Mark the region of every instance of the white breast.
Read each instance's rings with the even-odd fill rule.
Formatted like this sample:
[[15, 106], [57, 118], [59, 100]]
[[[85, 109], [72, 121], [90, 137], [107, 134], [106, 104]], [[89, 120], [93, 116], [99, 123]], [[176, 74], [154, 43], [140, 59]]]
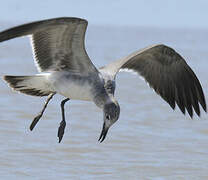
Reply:
[[81, 85], [71, 82], [68, 83], [66, 83], [63, 87], [62, 85], [58, 87], [58, 93], [62, 94], [63, 96], [68, 97], [71, 99], [82, 100], [90, 101], [92, 100], [91, 87], [86, 83], [85, 83]]
[[79, 79], [73, 79], [68, 76], [67, 75], [62, 73], [63, 74], [58, 73], [54, 73], [50, 76], [50, 80], [52, 83], [55, 91], [60, 94], [71, 99], [80, 100], [92, 101], [92, 95], [91, 90], [92, 88], [88, 81]]

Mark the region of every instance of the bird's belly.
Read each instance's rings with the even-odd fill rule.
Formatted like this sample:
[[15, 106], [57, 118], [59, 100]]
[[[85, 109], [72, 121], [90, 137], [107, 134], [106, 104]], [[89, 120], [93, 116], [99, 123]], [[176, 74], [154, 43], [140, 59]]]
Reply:
[[82, 100], [90, 101], [92, 100], [91, 87], [90, 87], [87, 85], [86, 84], [80, 85], [74, 83], [70, 83], [65, 86], [61, 88], [60, 88], [58, 93], [62, 95], [71, 99]]
[[92, 95], [91, 90], [92, 88], [89, 83], [84, 81], [82, 82], [74, 80], [66, 79], [68, 80], [61, 80], [55, 83], [55, 88], [56, 92], [62, 95], [71, 99], [80, 100], [92, 101]]

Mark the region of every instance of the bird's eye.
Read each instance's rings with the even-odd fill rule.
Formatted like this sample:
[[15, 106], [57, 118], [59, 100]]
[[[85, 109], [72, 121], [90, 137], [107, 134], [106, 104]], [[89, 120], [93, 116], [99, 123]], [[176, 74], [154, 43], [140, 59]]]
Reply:
[[110, 120], [110, 115], [106, 115], [106, 119]]

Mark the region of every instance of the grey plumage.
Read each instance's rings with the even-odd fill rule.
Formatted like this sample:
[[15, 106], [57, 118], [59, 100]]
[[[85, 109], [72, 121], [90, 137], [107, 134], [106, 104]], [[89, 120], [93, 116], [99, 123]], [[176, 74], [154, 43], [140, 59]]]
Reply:
[[200, 116], [200, 110], [198, 101], [206, 112], [206, 104], [203, 92], [199, 81], [195, 74], [185, 61], [176, 51], [171, 48], [164, 45], [155, 45], [150, 47], [132, 54], [123, 59], [114, 62], [104, 67], [102, 67], [102, 71], [106, 72], [112, 75], [113, 80], [120, 69], [128, 69], [132, 70], [136, 72], [144, 78], [155, 91], [157, 93], [175, 110], [175, 104], [176, 102], [180, 109], [184, 114], [186, 109], [191, 117], [193, 116], [193, 107], [196, 113]]
[[103, 109], [103, 128], [99, 139], [101, 143], [105, 138], [110, 127], [118, 120], [120, 112], [120, 108], [118, 103], [114, 97], [115, 87], [115, 79], [118, 72], [125, 69], [134, 71], [144, 78], [153, 89], [175, 110], [176, 103], [183, 114], [187, 110], [191, 118], [194, 111], [200, 117], [200, 103], [206, 113], [206, 103], [201, 85], [195, 74], [182, 57], [176, 51], [169, 47], [161, 44], [152, 46], [136, 52], [120, 60], [115, 61], [108, 65], [97, 69], [90, 60], [85, 50], [84, 39], [87, 26], [87, 21], [79, 18], [70, 18], [64, 17], [34, 22], [15, 27], [4, 31], [0, 33], [0, 42], [21, 36], [30, 35], [35, 62], [40, 73], [34, 76], [5, 76], [4, 78], [13, 89], [27, 94], [41, 96], [48, 95], [48, 98], [40, 114], [35, 117], [31, 125], [31, 130], [33, 129], [41, 117], [48, 103], [57, 92], [67, 98], [61, 102], [62, 114], [62, 120], [58, 131], [59, 143], [63, 136], [65, 127], [64, 104], [71, 99], [76, 99], [92, 101], [100, 108]]
[[[76, 72], [80, 72], [84, 73], [87, 68], [87, 72], [92, 71], [93, 73], [96, 69], [90, 60], [85, 50], [84, 41], [86, 29], [88, 24], [86, 20], [78, 18], [56, 18], [54, 19], [44, 20], [26, 24], [9, 29], [0, 33], [0, 42], [2, 42], [13, 38], [30, 35], [32, 40], [33, 50], [34, 57], [38, 68], [40, 72], [42, 72], [54, 70], [54, 71], [61, 70], [68, 70]], [[80, 61], [79, 58], [84, 58], [86, 61]]]

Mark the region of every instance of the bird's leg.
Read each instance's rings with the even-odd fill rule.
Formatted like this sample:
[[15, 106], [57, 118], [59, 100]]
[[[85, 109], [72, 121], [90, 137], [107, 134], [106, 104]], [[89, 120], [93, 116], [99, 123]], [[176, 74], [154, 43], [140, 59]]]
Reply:
[[62, 119], [62, 122], [61, 120], [60, 125], [58, 129], [58, 135], [57, 135], [59, 139], [59, 143], [60, 143], [63, 137], [65, 128], [66, 126], [65, 116], [64, 107], [65, 103], [71, 99], [67, 98], [65, 99], [61, 102]]
[[39, 114], [34, 118], [30, 126], [30, 130], [32, 131], [35, 126], [38, 122], [39, 120], [42, 116], [49, 102], [56, 93], [51, 93], [48, 97], [45, 103], [43, 108]]

